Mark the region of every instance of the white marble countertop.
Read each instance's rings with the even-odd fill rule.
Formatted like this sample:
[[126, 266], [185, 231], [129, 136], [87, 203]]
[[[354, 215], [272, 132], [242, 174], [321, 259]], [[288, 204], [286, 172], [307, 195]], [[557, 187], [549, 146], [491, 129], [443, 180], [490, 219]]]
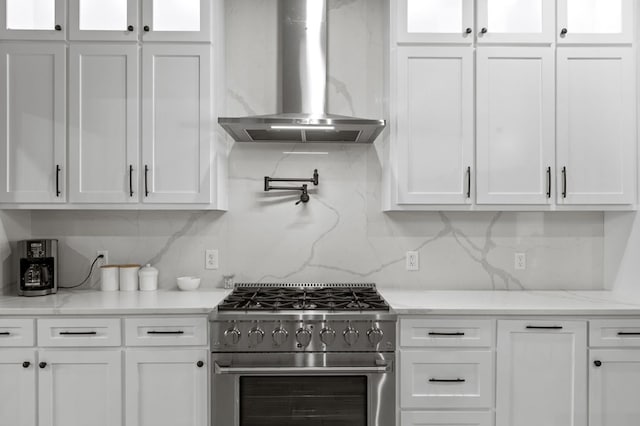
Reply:
[[640, 299], [626, 296], [608, 291], [418, 291], [378, 289], [397, 314], [489, 315], [640, 315]]
[[64, 290], [52, 295], [32, 297], [6, 296], [0, 296], [0, 315], [101, 315], [116, 314], [120, 315], [135, 314], [203, 314], [212, 312], [218, 303], [228, 294], [230, 290], [218, 289], [210, 290], [184, 291], [165, 291], [161, 290], [148, 292], [139, 291], [125, 292], [106, 292], [86, 290]]

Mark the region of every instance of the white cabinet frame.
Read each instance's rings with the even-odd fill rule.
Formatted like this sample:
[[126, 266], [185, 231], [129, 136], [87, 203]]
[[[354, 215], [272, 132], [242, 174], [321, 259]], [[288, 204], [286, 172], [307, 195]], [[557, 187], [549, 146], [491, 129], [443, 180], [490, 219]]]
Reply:
[[[557, 41], [558, 45], [571, 44], [632, 44], [634, 35], [634, 17], [635, 13], [634, 9], [633, 0], [621, 0], [621, 7], [622, 31], [619, 33], [594, 33], [590, 34], [586, 33], [575, 33], [568, 25], [568, 0], [558, 0], [557, 5]], [[563, 29], [568, 31], [563, 35]]]
[[69, 40], [98, 41], [137, 41], [139, 32], [139, 21], [138, 0], [127, 0], [127, 27], [132, 26], [134, 30], [130, 31], [125, 27], [120, 31], [90, 30], [80, 30], [80, 4], [81, 0], [67, 0], [69, 3]]
[[11, 40], [65, 40], [67, 28], [66, 14], [66, 0], [50, 0], [55, 2], [55, 20], [54, 25], [59, 25], [61, 30], [56, 30], [55, 27], [48, 30], [15, 30], [7, 28], [7, 0], [0, 0], [0, 40], [4, 39]]

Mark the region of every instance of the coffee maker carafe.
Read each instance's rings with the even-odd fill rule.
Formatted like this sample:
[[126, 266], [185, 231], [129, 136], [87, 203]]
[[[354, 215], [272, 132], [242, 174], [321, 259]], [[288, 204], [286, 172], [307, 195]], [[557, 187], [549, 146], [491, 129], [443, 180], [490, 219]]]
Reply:
[[58, 272], [57, 257], [57, 245], [58, 241], [54, 239], [42, 239], [40, 240], [24, 240], [18, 242], [19, 268], [18, 295], [25, 296], [34, 296], [52, 294], [57, 292], [57, 278]]

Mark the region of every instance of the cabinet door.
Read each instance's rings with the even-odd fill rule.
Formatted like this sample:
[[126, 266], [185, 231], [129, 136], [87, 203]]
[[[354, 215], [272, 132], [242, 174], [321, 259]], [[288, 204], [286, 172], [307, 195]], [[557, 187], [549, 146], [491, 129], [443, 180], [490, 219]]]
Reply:
[[493, 415], [489, 412], [456, 412], [452, 411], [446, 412], [435, 412], [403, 411], [401, 414], [401, 426], [489, 426], [493, 426]]
[[139, 139], [138, 66], [139, 62], [138, 47], [134, 45], [97, 45], [73, 44], [70, 49], [70, 122], [69, 131], [70, 141], [69, 154], [71, 166], [69, 176], [69, 199], [73, 202], [116, 203], [137, 202], [139, 198], [138, 184], [139, 168]]
[[0, 0], [0, 39], [41, 40], [64, 40], [66, 29], [66, 0]]
[[551, 43], [555, 40], [555, 0], [478, 0], [478, 25], [476, 29], [478, 33], [478, 43], [522, 43], [526, 42]]
[[473, 160], [473, 50], [465, 47], [450, 48], [442, 47], [404, 47], [398, 49], [397, 108], [397, 167], [398, 179], [397, 204], [471, 204], [471, 179]]
[[122, 426], [122, 363], [120, 350], [41, 350], [39, 354], [39, 387], [38, 391], [39, 413], [39, 426]]
[[0, 138], [0, 163], [4, 171], [0, 174], [0, 202], [30, 203], [35, 202], [51, 203], [64, 202], [66, 197], [65, 184], [66, 109], [65, 98], [66, 94], [65, 47], [60, 44], [37, 44], [8, 43], [0, 45], [0, 129], [4, 129]]
[[395, 15], [395, 22], [397, 30], [397, 41], [401, 43], [424, 42], [448, 42], [470, 44], [474, 42], [473, 25], [474, 14], [473, 5], [473, 0], [393, 0], [393, 8]]
[[206, 426], [208, 421], [207, 362], [209, 354], [207, 349], [185, 350], [129, 350], [126, 354], [126, 392], [127, 396], [126, 417], [126, 426]]
[[143, 11], [142, 16], [143, 30], [142, 35], [143, 41], [211, 41], [211, 0], [142, 0]]
[[636, 111], [635, 94], [635, 56], [633, 48], [557, 48], [557, 162], [558, 204], [631, 204], [635, 202]]
[[138, 0], [69, 0], [69, 24], [70, 30], [69, 39], [74, 40], [103, 40], [134, 41], [138, 40]]
[[35, 351], [31, 349], [16, 350], [2, 349], [0, 353], [0, 426], [36, 426], [36, 375]]
[[210, 124], [213, 120], [211, 114], [210, 62], [211, 54], [209, 45], [159, 45], [153, 46], [145, 45], [143, 49], [143, 112], [142, 181], [143, 201], [149, 203], [208, 203], [211, 199], [211, 137]]
[[498, 322], [496, 412], [496, 426], [586, 426], [587, 409], [586, 352], [586, 321], [533, 321], [505, 320]]
[[558, 44], [585, 43], [589, 44], [598, 43], [633, 43], [633, 29], [634, 15], [633, 0], [558, 0], [558, 19], [557, 40]]
[[476, 139], [477, 177], [477, 204], [551, 204], [551, 179], [554, 168], [555, 130], [555, 77], [554, 56], [551, 48], [522, 47], [517, 48], [479, 47], [477, 51], [477, 130]]
[[640, 350], [590, 350], [589, 377], [589, 426], [636, 426], [640, 417], [640, 408], [638, 404], [637, 397], [640, 391]]

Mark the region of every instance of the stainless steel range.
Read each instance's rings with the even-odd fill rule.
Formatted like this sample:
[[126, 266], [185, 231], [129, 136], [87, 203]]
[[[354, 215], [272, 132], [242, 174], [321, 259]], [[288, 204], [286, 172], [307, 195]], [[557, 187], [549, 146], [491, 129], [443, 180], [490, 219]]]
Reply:
[[387, 426], [395, 424], [395, 379], [396, 317], [372, 284], [236, 284], [232, 293], [220, 304], [211, 325], [213, 380], [212, 426], [264, 426], [268, 425], [291, 426]]

